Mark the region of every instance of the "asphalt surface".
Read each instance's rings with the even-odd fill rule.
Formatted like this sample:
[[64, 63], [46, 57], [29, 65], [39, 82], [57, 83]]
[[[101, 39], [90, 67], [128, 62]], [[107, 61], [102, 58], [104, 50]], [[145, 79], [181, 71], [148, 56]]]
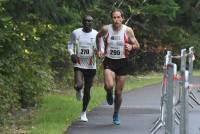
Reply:
[[[66, 130], [65, 134], [149, 134], [150, 130], [153, 126], [153, 122], [159, 117], [160, 113], [160, 102], [161, 88], [161, 84], [157, 84], [149, 86], [136, 90], [124, 93], [123, 96], [123, 100], [120, 112], [120, 116], [121, 124], [118, 126], [112, 124], [113, 105], [109, 106], [106, 102], [89, 113], [87, 115], [89, 122], [84, 122], [76, 121]], [[200, 107], [191, 100], [189, 100], [194, 106], [194, 108], [190, 108], [189, 117], [189, 134], [200, 134]], [[165, 134], [164, 126], [155, 134]], [[193, 83], [200, 84], [200, 78], [193, 78]], [[175, 129], [176, 134], [179, 134], [179, 127], [180, 126], [176, 125]], [[195, 93], [200, 100], [200, 92], [195, 92]]]

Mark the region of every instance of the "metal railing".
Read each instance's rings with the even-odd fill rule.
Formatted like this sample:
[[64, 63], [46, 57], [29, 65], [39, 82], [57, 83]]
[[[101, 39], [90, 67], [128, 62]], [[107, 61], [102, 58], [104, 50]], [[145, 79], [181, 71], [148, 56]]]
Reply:
[[[154, 125], [152, 129], [150, 130], [150, 134], [154, 134], [163, 126], [165, 130], [165, 134], [175, 134], [175, 123], [179, 125], [179, 130], [180, 134], [189, 134], [188, 122], [189, 116], [189, 107], [187, 106], [195, 107], [188, 101], [190, 97], [195, 103], [199, 105], [199, 101], [196, 96], [193, 92], [193, 90], [189, 90], [192, 80], [192, 76], [194, 56], [194, 52], [193, 47], [189, 47], [189, 52], [187, 54], [186, 49], [182, 49], [181, 51], [181, 55], [173, 56], [171, 51], [168, 51], [165, 57], [162, 86], [161, 100], [160, 109], [160, 115], [157, 120], [153, 123]], [[171, 62], [173, 58], [180, 59], [181, 63], [180, 68], [180, 76], [177, 72], [177, 65]], [[175, 85], [177, 84], [178, 81], [178, 96], [176, 96], [175, 90], [177, 89]], [[176, 107], [180, 104], [180, 108]], [[187, 71], [186, 66], [188, 66], [188, 70]], [[188, 58], [188, 63], [187, 61]]]

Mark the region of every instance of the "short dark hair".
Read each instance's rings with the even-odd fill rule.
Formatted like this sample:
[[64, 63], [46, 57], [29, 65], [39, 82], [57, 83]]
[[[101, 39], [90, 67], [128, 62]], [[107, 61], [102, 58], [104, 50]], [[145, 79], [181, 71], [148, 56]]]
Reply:
[[82, 21], [85, 21], [89, 16], [93, 21], [93, 17], [90, 15], [86, 15], [82, 17]]
[[121, 17], [124, 18], [124, 14], [122, 10], [117, 8], [116, 8], [112, 10], [110, 16], [111, 14], [111, 19], [114, 12], [120, 12], [121, 13]]

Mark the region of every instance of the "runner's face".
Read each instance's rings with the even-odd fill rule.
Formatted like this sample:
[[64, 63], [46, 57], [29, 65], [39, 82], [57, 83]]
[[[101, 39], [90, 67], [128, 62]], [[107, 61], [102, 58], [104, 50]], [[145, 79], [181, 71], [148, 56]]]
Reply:
[[86, 16], [83, 20], [83, 26], [86, 31], [87, 29], [87, 31], [92, 29], [93, 18], [90, 16]]
[[120, 27], [122, 23], [123, 19], [120, 12], [118, 11], [112, 13], [112, 17], [113, 25], [116, 27]]

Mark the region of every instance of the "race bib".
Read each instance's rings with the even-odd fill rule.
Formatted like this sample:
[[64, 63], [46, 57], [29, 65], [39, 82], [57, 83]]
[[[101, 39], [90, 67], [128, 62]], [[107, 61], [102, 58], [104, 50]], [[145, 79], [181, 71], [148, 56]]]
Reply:
[[81, 57], [85, 58], [83, 57], [89, 57], [93, 56], [93, 51], [92, 47], [88, 45], [87, 46], [85, 45], [81, 45], [83, 46], [79, 46], [78, 52], [78, 56]]
[[110, 43], [109, 57], [111, 57], [117, 59], [122, 58], [124, 47], [123, 42], [119, 42], [121, 41], [114, 43]]

